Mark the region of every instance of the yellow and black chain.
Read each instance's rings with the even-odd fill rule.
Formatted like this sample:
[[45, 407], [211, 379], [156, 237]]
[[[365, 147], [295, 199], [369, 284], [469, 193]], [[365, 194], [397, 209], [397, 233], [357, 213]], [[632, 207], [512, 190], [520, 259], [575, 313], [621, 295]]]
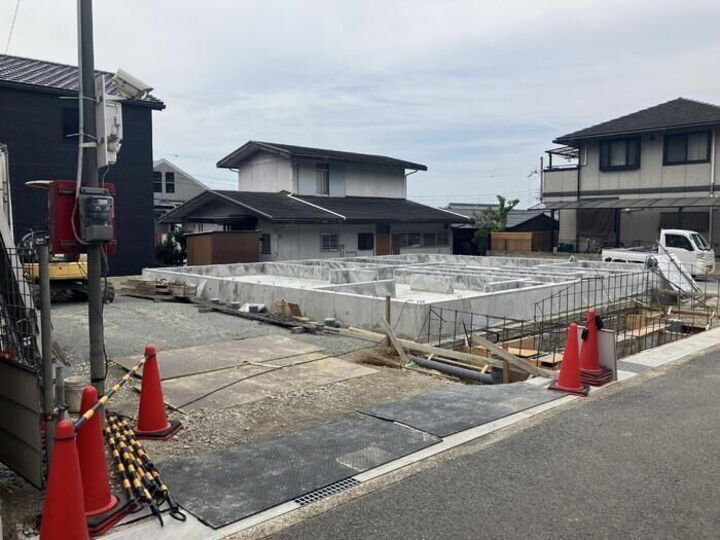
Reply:
[[186, 516], [172, 498], [167, 487], [162, 481], [158, 470], [141, 444], [137, 439], [127, 420], [109, 412], [106, 416], [108, 424], [119, 446], [133, 461], [134, 468], [137, 472], [141, 481], [158, 505], [168, 504], [170, 516], [179, 521], [186, 521]]
[[131, 379], [133, 375], [137, 373], [147, 360], [149, 356], [143, 356], [143, 358], [110, 389], [106, 394], [99, 398], [97, 402], [94, 406], [83, 413], [77, 420], [74, 425], [76, 431], [96, 414], [98, 410], [108, 402], [110, 398], [114, 395]]
[[116, 463], [116, 467], [123, 477], [123, 487], [127, 491], [129, 486], [132, 492], [132, 498], [136, 505], [142, 507], [148, 507], [153, 514], [157, 517], [161, 525], [164, 525], [160, 511], [155, 500], [142, 479], [140, 471], [137, 469], [134, 457], [127, 450], [127, 449], [120, 439], [119, 434], [108, 425], [105, 429], [106, 438], [111, 449], [112, 455]]

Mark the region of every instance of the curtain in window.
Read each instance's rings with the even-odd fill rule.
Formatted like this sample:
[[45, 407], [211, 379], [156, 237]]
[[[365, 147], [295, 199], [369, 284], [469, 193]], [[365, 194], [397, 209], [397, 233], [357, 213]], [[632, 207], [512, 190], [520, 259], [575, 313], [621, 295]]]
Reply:
[[626, 141], [624, 140], [610, 142], [610, 166], [623, 166], [627, 164], [626, 147]]
[[708, 134], [706, 133], [688, 134], [687, 143], [687, 161], [703, 161], [708, 159]]

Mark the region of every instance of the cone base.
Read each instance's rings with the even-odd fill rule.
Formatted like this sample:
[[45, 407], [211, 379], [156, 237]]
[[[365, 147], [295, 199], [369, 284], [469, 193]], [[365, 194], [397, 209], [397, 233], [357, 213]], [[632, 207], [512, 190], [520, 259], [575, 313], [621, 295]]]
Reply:
[[85, 514], [87, 518], [89, 518], [101, 515], [111, 511], [118, 505], [118, 499], [114, 495], [110, 494], [110, 501], [104, 506], [100, 508], [93, 511], [88, 511], [86, 510]]
[[586, 384], [581, 384], [581, 387], [577, 388], [573, 388], [567, 387], [560, 385], [557, 381], [553, 381], [547, 388], [551, 390], [565, 392], [584, 397], [588, 395], [589, 391], [589, 386]]
[[152, 440], [157, 440], [164, 441], [169, 439], [179, 432], [182, 427], [181, 422], [176, 420], [168, 420], [168, 426], [160, 430], [154, 431], [142, 431], [137, 429], [137, 427], [133, 430], [137, 439]]
[[95, 537], [103, 535], [126, 516], [134, 510], [134, 505], [130, 499], [124, 493], [116, 497], [112, 496], [116, 504], [106, 511], [92, 516], [87, 516], [87, 520], [88, 530], [91, 537]]
[[612, 381], [613, 379], [613, 374], [612, 370], [607, 369], [603, 369], [598, 373], [590, 372], [581, 370], [580, 378], [583, 383], [588, 384], [594, 386], [602, 386]]

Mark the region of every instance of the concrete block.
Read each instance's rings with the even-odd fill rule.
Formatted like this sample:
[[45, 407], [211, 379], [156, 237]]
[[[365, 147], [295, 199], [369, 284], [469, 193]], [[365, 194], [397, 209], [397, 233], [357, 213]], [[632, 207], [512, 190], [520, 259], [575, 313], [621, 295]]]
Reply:
[[437, 276], [423, 275], [412, 275], [409, 282], [411, 290], [433, 292], [450, 294], [454, 292], [454, 278]]

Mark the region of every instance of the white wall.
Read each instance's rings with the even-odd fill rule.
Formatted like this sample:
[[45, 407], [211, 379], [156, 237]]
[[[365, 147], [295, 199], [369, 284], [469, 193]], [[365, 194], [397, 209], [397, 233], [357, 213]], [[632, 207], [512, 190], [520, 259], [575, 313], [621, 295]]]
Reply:
[[[358, 233], [375, 233], [375, 224], [325, 224], [299, 225], [295, 224], [281, 225], [261, 220], [258, 224], [259, 233], [271, 234], [271, 255], [260, 255], [260, 261], [273, 261], [361, 256], [371, 256], [375, 254], [373, 250], [358, 250]], [[393, 225], [390, 233], [411, 231], [423, 233], [436, 232], [446, 229], [440, 224], [424, 224], [419, 223], [397, 226]], [[399, 253], [433, 253], [452, 254], [452, 230], [448, 228], [448, 244], [444, 246], [409, 248], [402, 248]], [[321, 233], [338, 233], [338, 251], [321, 251]]]
[[263, 192], [278, 192], [283, 190], [294, 191], [292, 162], [287, 158], [266, 152], [259, 152], [242, 162], [238, 169], [238, 189], [242, 191]]
[[[330, 179], [330, 197], [353, 196], [399, 198], [406, 198], [406, 181], [404, 169], [397, 167], [389, 167], [354, 163], [336, 162], [329, 163]], [[301, 195], [317, 195], [317, 165], [326, 162], [302, 160], [297, 165], [297, 192]]]
[[391, 198], [406, 198], [406, 183], [405, 170], [400, 167], [390, 167], [360, 164], [348, 164], [346, 172], [346, 196], [384, 197]]

